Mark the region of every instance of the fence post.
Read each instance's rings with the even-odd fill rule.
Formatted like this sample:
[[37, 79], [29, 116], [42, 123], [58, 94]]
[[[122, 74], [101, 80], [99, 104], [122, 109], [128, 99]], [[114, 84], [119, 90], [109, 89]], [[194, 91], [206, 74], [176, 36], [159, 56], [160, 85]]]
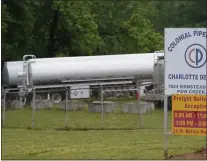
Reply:
[[2, 119], [2, 127], [6, 126], [5, 125], [5, 118], [6, 104], [6, 93], [7, 95], [6, 91], [4, 91], [3, 96], [3, 111], [2, 116], [3, 114]]
[[68, 89], [66, 89], [66, 93], [65, 104], [65, 129], [69, 128], [68, 127], [68, 113], [67, 115], [68, 107]]
[[32, 109], [32, 123], [31, 127], [34, 128], [35, 121], [35, 117], [36, 103], [36, 92], [34, 87], [33, 90], [33, 102], [32, 106], [33, 104]]
[[140, 95], [140, 85], [137, 81], [136, 85], [137, 91], [136, 90], [137, 94], [138, 97], [137, 98], [137, 103], [139, 111], [139, 116], [140, 124], [140, 128], [143, 128], [143, 123], [141, 111], [141, 105], [140, 100], [141, 102]]
[[101, 127], [103, 131], [104, 125], [104, 108], [103, 101], [104, 103], [103, 92], [103, 88], [101, 84], [100, 88], [101, 86]]

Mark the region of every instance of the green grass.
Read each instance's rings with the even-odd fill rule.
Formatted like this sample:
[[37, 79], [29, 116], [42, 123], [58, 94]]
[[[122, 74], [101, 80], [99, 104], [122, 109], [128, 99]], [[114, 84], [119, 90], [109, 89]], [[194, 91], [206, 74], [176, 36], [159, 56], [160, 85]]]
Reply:
[[[143, 129], [140, 129], [139, 118], [138, 114], [124, 114], [116, 113], [104, 115], [104, 130], [100, 130], [101, 124], [101, 113], [89, 113], [85, 111], [68, 112], [68, 123], [69, 127], [74, 129], [70, 131], [60, 131], [56, 129], [64, 128], [65, 120], [64, 122], [65, 116], [64, 111], [52, 110], [40, 110], [35, 112], [35, 129], [28, 129], [31, 125], [32, 110], [28, 109], [23, 110], [14, 110], [6, 112], [6, 119], [5, 126], [2, 130], [2, 159], [163, 159], [163, 115], [163, 111], [159, 110], [154, 111], [151, 115], [143, 115]], [[195, 151], [206, 144], [206, 137], [188, 136], [169, 136], [169, 155], [178, 154]], [[171, 127], [171, 113], [169, 113], [169, 132]], [[86, 130], [88, 129], [95, 129], [93, 130]]]

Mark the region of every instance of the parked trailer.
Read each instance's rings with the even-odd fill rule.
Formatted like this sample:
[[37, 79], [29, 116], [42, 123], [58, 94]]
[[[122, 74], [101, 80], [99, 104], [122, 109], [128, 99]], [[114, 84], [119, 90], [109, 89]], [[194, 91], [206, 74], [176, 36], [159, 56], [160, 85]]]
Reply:
[[[34, 62], [30, 64], [29, 68], [32, 74], [33, 83], [37, 86], [48, 90], [54, 88], [62, 89], [64, 88], [61, 83], [62, 80], [74, 80], [81, 79], [79, 80], [96, 79], [119, 78], [127, 78], [131, 77], [138, 76], [139, 80], [152, 79], [154, 70], [153, 68], [155, 60], [157, 59], [158, 55], [154, 53], [144, 53], [142, 54], [130, 54], [114, 55], [94, 56], [72, 57], [48, 58], [30, 59], [34, 61]], [[22, 82], [22, 78], [17, 75], [23, 72], [23, 61], [16, 61], [14, 62], [5, 62], [3, 69], [3, 84], [10, 88], [18, 86]], [[60, 98], [62, 93], [58, 92], [54, 93], [48, 92], [53, 95], [57, 95], [58, 94]]]
[[[141, 71], [141, 73], [145, 72], [150, 73], [150, 78], [152, 75], [152, 69], [156, 55], [153, 53], [148, 53], [144, 54], [130, 54], [118, 55], [96, 56], [73, 57], [57, 58], [49, 58], [35, 59], [33, 64], [31, 65], [33, 69], [39, 71], [32, 71], [34, 80], [37, 76], [38, 85], [44, 82], [48, 83], [50, 81], [57, 80], [55, 79], [61, 80], [65, 79], [65, 74], [71, 79], [75, 78], [76, 80], [79, 76], [80, 79], [101, 78], [100, 74], [103, 74], [103, 77], [108, 77], [123, 76], [132, 74], [135, 75]], [[3, 69], [3, 83], [8, 86], [15, 86], [20, 83], [21, 79], [18, 77], [18, 73], [23, 71], [23, 61], [15, 62], [5, 62]], [[55, 72], [57, 71], [62, 77], [53, 76], [47, 72], [52, 70], [51, 69]], [[103, 70], [108, 71], [104, 75]], [[71, 74], [73, 73], [77, 73], [78, 70], [80, 72], [77, 74]], [[102, 69], [102, 73], [100, 72], [96, 72]], [[65, 67], [68, 71], [65, 73]], [[63, 70], [63, 74], [59, 72]], [[126, 72], [128, 69], [130, 73]], [[113, 66], [107, 66], [111, 64]], [[145, 77], [145, 74], [142, 75]], [[148, 69], [145, 67], [149, 67]]]

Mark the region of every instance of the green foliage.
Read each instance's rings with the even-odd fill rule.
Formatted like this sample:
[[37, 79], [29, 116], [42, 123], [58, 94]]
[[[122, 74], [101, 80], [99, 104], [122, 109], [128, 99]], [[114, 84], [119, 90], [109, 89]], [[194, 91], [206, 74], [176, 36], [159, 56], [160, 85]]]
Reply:
[[2, 1], [2, 52], [5, 61], [12, 60], [20, 60], [24, 54], [34, 54], [38, 57], [71, 56], [94, 55], [116, 54], [133, 53], [139, 53], [152, 52], [163, 49], [163, 32], [165, 27], [206, 27], [207, 21], [206, 8], [207, 2], [202, 0], [192, 1], [123, 1], [125, 0], [94, 1], [90, 0], [86, 1], [67, 1], [49, 0], [51, 1], [41, 0], [32, 1], [26, 0], [20, 0], [16, 1], [12, 0], [10, 1]]
[[[60, 9], [61, 16], [60, 21], [58, 27], [58, 32], [60, 43], [60, 48], [64, 48], [63, 54], [70, 56], [88, 55], [92, 55], [101, 42], [101, 38], [99, 37], [98, 30], [98, 26], [95, 22], [90, 9], [90, 3], [86, 1], [60, 1], [56, 4]], [[60, 41], [63, 40], [62, 42]]]
[[[140, 3], [135, 1], [130, 2], [124, 1], [114, 2], [108, 1], [103, 3], [95, 4], [94, 7], [94, 12], [97, 12], [96, 17], [96, 21], [99, 26], [99, 31], [100, 35], [104, 41], [104, 43], [100, 51], [100, 54], [115, 53], [119, 54], [124, 53], [133, 53], [152, 52], [156, 50], [160, 50], [159, 46], [162, 46], [162, 42], [163, 38], [160, 34], [155, 32], [151, 23], [144, 15], [140, 9]], [[100, 10], [95, 11], [95, 9], [100, 8]], [[156, 44], [156, 49], [155, 47], [153, 44]]]

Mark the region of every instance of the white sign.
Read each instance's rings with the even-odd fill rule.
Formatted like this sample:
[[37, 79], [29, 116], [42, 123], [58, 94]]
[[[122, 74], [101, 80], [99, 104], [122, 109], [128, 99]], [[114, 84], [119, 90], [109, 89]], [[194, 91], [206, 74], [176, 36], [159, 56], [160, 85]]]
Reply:
[[166, 28], [165, 31], [165, 95], [180, 94], [207, 94], [206, 83], [207, 85], [207, 29], [205, 28]]
[[70, 98], [73, 99], [88, 98], [90, 98], [90, 87], [88, 86], [71, 86], [70, 89]]

